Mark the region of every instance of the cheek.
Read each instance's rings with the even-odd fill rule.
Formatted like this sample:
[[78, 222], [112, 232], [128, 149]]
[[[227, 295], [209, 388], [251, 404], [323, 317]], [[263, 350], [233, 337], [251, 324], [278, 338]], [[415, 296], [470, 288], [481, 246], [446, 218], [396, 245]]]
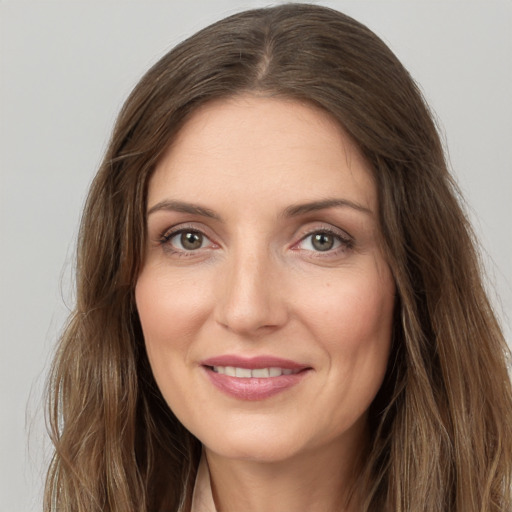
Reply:
[[135, 296], [136, 304], [146, 341], [155, 342], [159, 340], [176, 343], [181, 343], [183, 338], [175, 334], [180, 333], [184, 335], [192, 332], [195, 326], [199, 326], [205, 310], [207, 301], [207, 293], [203, 286], [202, 293], [196, 293], [200, 284], [193, 280], [189, 280], [185, 283], [181, 280], [174, 279], [163, 271], [156, 269], [143, 270], [138, 280], [135, 290]]
[[364, 340], [375, 340], [389, 337], [391, 329], [394, 305], [394, 284], [389, 272], [371, 274], [359, 273], [355, 272], [349, 275], [343, 275], [337, 280], [333, 279], [322, 287], [318, 288], [316, 293], [311, 293], [312, 286], [307, 293], [303, 293], [299, 300], [303, 305], [303, 313], [315, 327], [322, 330], [324, 334], [323, 338], [330, 340], [337, 340], [336, 346], [344, 346], [355, 348], [362, 344]]
[[308, 324], [310, 330], [329, 358], [331, 383], [355, 396], [370, 402], [380, 386], [386, 370], [391, 343], [395, 288], [390, 272], [386, 270], [381, 272], [353, 272], [327, 284], [316, 294], [309, 293], [303, 297], [303, 317]]
[[162, 266], [145, 267], [140, 275], [135, 290], [135, 300], [142, 328], [146, 350], [153, 375], [158, 386], [169, 406], [176, 413], [186, 409], [186, 405], [193, 397], [193, 387], [186, 385], [189, 368], [193, 364], [190, 349], [204, 323], [209, 307], [208, 294], [203, 285], [203, 293], [197, 294], [199, 282], [193, 279], [184, 280], [177, 279]]

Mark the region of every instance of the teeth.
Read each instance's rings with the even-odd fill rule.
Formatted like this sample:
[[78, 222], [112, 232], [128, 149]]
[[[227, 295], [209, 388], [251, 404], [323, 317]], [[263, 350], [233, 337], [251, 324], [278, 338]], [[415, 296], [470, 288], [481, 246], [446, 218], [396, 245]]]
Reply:
[[236, 375], [236, 371], [234, 367], [225, 367], [225, 374], [229, 376], [235, 377]]
[[246, 378], [267, 378], [278, 377], [282, 375], [289, 375], [300, 372], [296, 370], [274, 367], [257, 369], [251, 369], [226, 366], [213, 366], [213, 371], [217, 373], [233, 377]]
[[255, 369], [251, 371], [251, 375], [252, 377], [263, 378], [268, 378], [270, 375], [270, 369], [268, 368], [265, 368], [261, 369]]
[[245, 378], [249, 378], [253, 375], [251, 375], [251, 371], [250, 369], [240, 368], [235, 368], [235, 375], [236, 377]]

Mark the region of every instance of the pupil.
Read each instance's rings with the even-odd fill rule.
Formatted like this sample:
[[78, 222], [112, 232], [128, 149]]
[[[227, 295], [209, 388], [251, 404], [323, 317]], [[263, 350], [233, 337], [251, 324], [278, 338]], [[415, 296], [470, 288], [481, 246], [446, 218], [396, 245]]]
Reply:
[[325, 251], [329, 250], [333, 247], [334, 243], [334, 236], [324, 233], [320, 233], [315, 235], [314, 236], [312, 241], [313, 247], [319, 251]]
[[186, 249], [191, 250], [199, 249], [202, 245], [203, 239], [201, 233], [187, 232], [186, 233], [182, 233], [181, 238], [181, 242], [182, 246]]

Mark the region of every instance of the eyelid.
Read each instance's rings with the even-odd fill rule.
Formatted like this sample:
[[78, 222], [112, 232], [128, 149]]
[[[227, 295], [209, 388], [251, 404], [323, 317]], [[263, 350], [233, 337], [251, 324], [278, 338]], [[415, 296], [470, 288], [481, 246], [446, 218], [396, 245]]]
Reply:
[[180, 230], [164, 235], [164, 240], [169, 243], [175, 248], [176, 248], [172, 242], [172, 241], [181, 237], [184, 233], [191, 234], [200, 235], [202, 244], [199, 248], [192, 250], [193, 249], [188, 250], [183, 248], [178, 248], [178, 250], [182, 250], [185, 252], [194, 252], [200, 249], [204, 249], [203, 244], [207, 244], [207, 242], [211, 242], [209, 238], [201, 232], [188, 229], [180, 229]]
[[301, 234], [300, 239], [301, 240], [313, 234], [320, 233], [328, 233], [338, 237], [343, 240], [350, 241], [354, 240], [353, 236], [348, 233], [347, 231], [337, 227], [330, 224], [318, 223], [312, 223], [313, 225], [305, 228], [303, 233]]
[[[185, 222], [176, 224], [158, 232], [155, 242], [168, 252], [184, 256], [191, 256], [199, 253], [206, 249], [219, 248], [220, 246], [215, 240], [208, 229], [203, 226], [193, 222]], [[298, 251], [302, 251], [313, 254], [316, 257], [322, 257], [326, 258], [344, 252], [353, 248], [356, 240], [346, 231], [329, 224], [315, 224], [303, 229], [299, 239], [292, 243], [290, 249]], [[180, 249], [169, 243], [171, 239], [179, 234], [187, 231], [199, 233], [210, 243], [206, 246], [193, 250]], [[323, 251], [317, 251], [309, 249], [304, 249], [299, 246], [309, 237], [319, 233], [327, 233], [335, 237], [339, 242], [339, 246]]]
[[[171, 253], [184, 254], [182, 255], [188, 254], [189, 255], [200, 252], [203, 249], [218, 247], [218, 244], [213, 240], [211, 235], [207, 234], [207, 230], [202, 227], [198, 227], [195, 223], [180, 223], [176, 225], [168, 227], [164, 230], [159, 232], [157, 239], [158, 244]], [[169, 243], [173, 238], [184, 232], [194, 232], [200, 234], [211, 243], [208, 246], [200, 248], [196, 250], [185, 250], [174, 247]]]
[[[353, 248], [355, 241], [353, 237], [345, 231], [330, 225], [316, 225], [307, 229], [305, 233], [302, 233], [299, 240], [293, 244], [292, 249], [299, 250], [303, 250], [308, 252], [315, 253], [315, 257], [327, 257], [337, 253], [338, 252]], [[302, 249], [298, 246], [310, 236], [320, 233], [327, 233], [335, 237], [339, 240], [340, 244], [338, 247], [324, 251], [314, 251], [306, 249]]]
[[209, 231], [203, 224], [201, 224], [194, 222], [179, 222], [172, 225], [166, 225], [165, 229], [160, 229], [157, 234], [157, 236], [160, 240], [160, 238], [169, 237], [176, 233], [189, 230], [190, 231], [196, 232], [200, 233], [209, 238], [212, 237], [206, 233]]

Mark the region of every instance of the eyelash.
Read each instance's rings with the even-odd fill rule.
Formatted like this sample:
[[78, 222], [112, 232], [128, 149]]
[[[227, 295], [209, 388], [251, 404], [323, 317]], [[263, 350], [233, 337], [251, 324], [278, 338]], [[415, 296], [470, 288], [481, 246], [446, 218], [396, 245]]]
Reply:
[[298, 250], [302, 250], [297, 247], [313, 235], [326, 234], [332, 236], [335, 240], [339, 242], [339, 246], [325, 251], [306, 250], [312, 253], [317, 258], [337, 256], [346, 251], [352, 250], [354, 247], [354, 239], [347, 234], [331, 228], [325, 227], [320, 227], [312, 230], [305, 234], [294, 246]]
[[207, 240], [211, 240], [204, 232], [197, 228], [192, 226], [186, 226], [181, 225], [178, 229], [169, 229], [163, 232], [160, 236], [158, 242], [163, 247], [165, 251], [179, 257], [186, 257], [193, 256], [198, 250], [188, 250], [178, 249], [174, 247], [170, 242], [173, 238], [184, 233], [199, 234]]
[[[349, 235], [327, 227], [323, 227], [314, 229], [305, 234], [300, 240], [293, 245], [292, 249], [300, 251], [303, 250], [314, 254], [314, 257], [325, 258], [335, 256], [346, 251], [354, 249], [354, 239]], [[206, 234], [201, 230], [195, 227], [191, 226], [190, 227], [181, 225], [178, 229], [169, 229], [165, 231], [159, 236], [158, 243], [168, 252], [179, 257], [188, 257], [192, 256], [202, 248], [195, 250], [176, 249], [170, 242], [173, 238], [184, 233], [199, 234], [207, 240], [214, 244]], [[307, 240], [308, 238], [320, 234], [326, 234], [332, 236], [339, 244], [337, 247], [323, 251], [318, 251], [306, 249], [300, 249], [298, 246]]]

